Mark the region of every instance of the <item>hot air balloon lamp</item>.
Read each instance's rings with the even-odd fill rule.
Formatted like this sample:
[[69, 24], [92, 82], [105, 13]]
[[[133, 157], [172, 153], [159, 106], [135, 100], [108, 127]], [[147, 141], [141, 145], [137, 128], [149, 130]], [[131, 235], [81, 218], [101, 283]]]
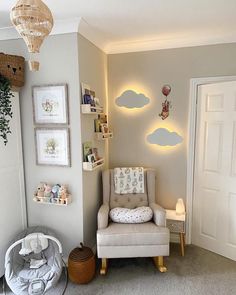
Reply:
[[[35, 54], [39, 53], [40, 47], [45, 39], [50, 33], [52, 29], [53, 25], [53, 19], [52, 14], [48, 7], [40, 0], [18, 0], [16, 4], [12, 9], [10, 15], [12, 24], [13, 24], [18, 32], [24, 40], [27, 46], [29, 52], [32, 56]], [[31, 71], [39, 71], [39, 62], [31, 58], [29, 62], [29, 66]]]

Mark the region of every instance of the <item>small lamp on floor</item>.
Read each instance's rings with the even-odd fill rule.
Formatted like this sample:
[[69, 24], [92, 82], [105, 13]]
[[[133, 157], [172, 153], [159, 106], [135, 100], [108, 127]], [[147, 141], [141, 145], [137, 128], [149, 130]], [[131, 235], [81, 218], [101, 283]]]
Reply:
[[176, 215], [181, 215], [185, 214], [185, 207], [184, 202], [182, 198], [180, 198], [177, 200], [176, 207]]

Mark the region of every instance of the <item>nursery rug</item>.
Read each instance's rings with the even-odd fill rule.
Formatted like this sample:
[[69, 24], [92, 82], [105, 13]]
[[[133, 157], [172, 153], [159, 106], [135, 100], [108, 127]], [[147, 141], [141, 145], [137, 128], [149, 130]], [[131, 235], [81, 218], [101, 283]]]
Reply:
[[[171, 244], [171, 256], [165, 259], [168, 268], [168, 272], [164, 274], [159, 273], [155, 268], [152, 260], [148, 258], [126, 259], [114, 259], [109, 261], [109, 266], [107, 276], [100, 276], [98, 273], [98, 267], [96, 276], [92, 282], [86, 285], [76, 285], [69, 282], [65, 295], [157, 295], [161, 294], [170, 295], [197, 295], [201, 294], [208, 295], [236, 295], [236, 262], [230, 260], [206, 250], [193, 246], [186, 246], [186, 257], [181, 257], [179, 251], [179, 244]], [[46, 294], [48, 295], [61, 295], [65, 281], [65, 276], [63, 275], [57, 287]], [[8, 289], [6, 295], [13, 295]]]

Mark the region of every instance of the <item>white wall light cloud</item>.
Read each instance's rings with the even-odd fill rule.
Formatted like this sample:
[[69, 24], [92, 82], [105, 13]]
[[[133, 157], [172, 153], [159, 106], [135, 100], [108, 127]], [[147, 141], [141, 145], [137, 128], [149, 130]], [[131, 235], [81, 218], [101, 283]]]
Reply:
[[175, 146], [181, 143], [182, 143], [183, 139], [178, 133], [174, 132], [172, 132], [164, 128], [159, 128], [157, 129], [147, 136], [147, 141], [151, 144], [155, 144], [161, 146]]
[[143, 94], [141, 93], [136, 93], [135, 91], [131, 90], [126, 90], [126, 91], [122, 93], [123, 94], [116, 99], [116, 104], [120, 107], [124, 107], [129, 109], [140, 108], [144, 107], [145, 105], [149, 104], [150, 100], [150, 99]]

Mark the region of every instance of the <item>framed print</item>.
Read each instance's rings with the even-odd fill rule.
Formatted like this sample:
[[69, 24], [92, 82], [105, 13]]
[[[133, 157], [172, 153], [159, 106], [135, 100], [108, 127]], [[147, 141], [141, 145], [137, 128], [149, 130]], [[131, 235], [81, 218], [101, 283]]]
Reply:
[[35, 134], [36, 156], [36, 161], [37, 165], [44, 165], [65, 166], [70, 166], [70, 155], [69, 132], [69, 128], [35, 128]]
[[34, 124], [68, 124], [68, 102], [67, 87], [66, 83], [61, 85], [57, 85], [33, 86], [33, 102]]

